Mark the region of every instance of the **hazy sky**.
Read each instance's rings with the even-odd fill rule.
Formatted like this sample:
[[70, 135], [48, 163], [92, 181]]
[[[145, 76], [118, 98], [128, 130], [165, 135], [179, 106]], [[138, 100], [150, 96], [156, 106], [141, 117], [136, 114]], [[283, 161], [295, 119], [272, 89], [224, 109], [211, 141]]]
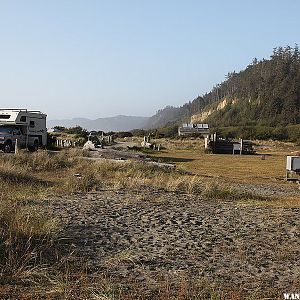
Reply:
[[160, 0], [104, 0], [0, 0], [0, 107], [17, 107], [39, 109], [47, 113], [50, 119], [78, 117], [98, 118], [120, 114], [149, 116], [167, 105], [180, 105], [210, 90], [214, 84], [221, 82], [228, 71], [241, 70], [255, 58], [268, 58], [275, 46], [300, 43], [300, 1], [296, 0], [228, 0], [224, 1]]

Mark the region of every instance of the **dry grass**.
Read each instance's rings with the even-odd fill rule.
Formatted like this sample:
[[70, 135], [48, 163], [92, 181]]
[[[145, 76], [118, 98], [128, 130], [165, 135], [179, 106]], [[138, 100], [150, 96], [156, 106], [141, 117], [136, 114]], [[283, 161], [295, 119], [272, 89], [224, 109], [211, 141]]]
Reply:
[[173, 170], [163, 169], [157, 166], [134, 162], [112, 162], [103, 160], [94, 162], [82, 160], [77, 162], [76, 166], [69, 169], [64, 175], [62, 191], [70, 193], [96, 191], [106, 189], [128, 189], [135, 190], [146, 189], [163, 190], [169, 192], [185, 193], [191, 195], [195, 195], [207, 199], [235, 200], [262, 199], [262, 197], [254, 193], [246, 192], [236, 189], [227, 184], [216, 181], [205, 181], [200, 177], [196, 175], [185, 175]]
[[24, 171], [31, 172], [52, 171], [56, 171], [61, 169], [68, 168], [74, 165], [78, 156], [82, 156], [86, 153], [81, 150], [71, 148], [67, 151], [62, 151], [55, 153], [50, 153], [46, 151], [41, 151], [34, 153], [30, 153], [21, 151], [16, 155], [2, 155], [2, 165], [3, 161], [9, 165], [15, 168], [19, 168]]
[[231, 288], [225, 288], [204, 278], [191, 281], [187, 277], [183, 276], [174, 282], [164, 279], [158, 280], [157, 284], [150, 286], [124, 280], [117, 283], [112, 279], [101, 276], [89, 277], [85, 271], [77, 273], [67, 269], [62, 272], [44, 276], [44, 282], [36, 282], [36, 286], [26, 295], [21, 295], [27, 299], [71, 299], [120, 300], [192, 300], [241, 300], [282, 299], [282, 295], [272, 291], [265, 291], [265, 293], [251, 292], [246, 294], [241, 287]]
[[1, 188], [0, 197], [14, 201], [29, 199], [33, 197], [39, 199], [44, 199], [52, 195], [61, 193], [68, 194], [79, 192], [86, 192], [107, 189], [129, 189], [138, 190], [142, 188], [147, 189], [151, 188], [173, 192], [181, 192], [193, 195], [201, 196], [206, 198], [235, 200], [240, 199], [261, 199], [258, 195], [237, 190], [220, 180], [206, 180], [202, 177], [197, 175], [190, 175], [172, 170], [159, 167], [155, 165], [139, 162], [124, 161], [114, 162], [107, 160], [90, 160], [82, 158], [83, 153], [78, 151], [62, 151], [55, 155], [47, 153], [45, 150], [34, 154], [21, 153], [15, 156], [11, 155], [3, 155], [0, 164], [0, 181]]
[[[242, 299], [238, 291], [227, 291], [210, 284], [202, 282], [191, 283], [183, 279], [177, 283], [162, 282], [153, 288], [153, 297], [146, 296], [141, 287], [132, 283], [121, 284], [112, 283], [104, 278], [95, 280], [88, 277], [84, 270], [80, 272], [72, 270], [67, 266], [62, 268], [58, 261], [49, 268], [49, 249], [55, 246], [56, 237], [59, 231], [59, 225], [56, 219], [48, 219], [40, 212], [38, 203], [54, 195], [94, 191], [106, 189], [128, 189], [137, 190], [146, 189], [163, 190], [171, 192], [184, 193], [207, 199], [216, 199], [230, 201], [265, 201], [260, 196], [235, 190], [228, 184], [215, 180], [204, 180], [201, 176], [183, 174], [173, 170], [163, 169], [156, 166], [143, 163], [131, 162], [91, 161], [80, 157], [86, 155], [81, 151], [62, 151], [55, 155], [42, 151], [31, 154], [21, 152], [17, 155], [0, 155], [0, 198], [1, 202], [0, 215], [0, 282], [7, 283], [26, 281], [35, 286], [36, 294], [51, 299], [162, 299]], [[125, 262], [134, 262], [134, 255], [129, 249], [112, 258], [108, 263], [113, 265]], [[195, 158], [199, 150], [171, 150], [176, 157]], [[191, 162], [176, 162], [184, 169], [188, 169]], [[194, 163], [194, 167], [200, 172], [199, 166]], [[238, 158], [229, 156], [228, 160]], [[172, 152], [165, 152], [167, 157]], [[197, 158], [199, 165], [202, 160]], [[201, 172], [206, 172], [205, 166]]]
[[86, 192], [107, 189], [135, 189], [146, 188], [161, 189], [172, 192], [181, 192], [213, 198], [225, 199], [234, 194], [238, 199], [243, 198], [253, 198], [257, 195], [247, 194], [233, 189], [220, 181], [215, 181], [211, 183], [196, 175], [191, 175], [183, 174], [179, 172], [140, 162], [114, 162], [106, 160], [93, 161], [78, 157], [79, 152], [61, 152], [55, 155], [47, 153], [45, 150], [34, 154], [22, 153], [15, 156], [3, 156], [0, 165], [0, 170], [1, 188], [0, 197], [12, 200], [23, 200], [33, 198], [44, 199], [54, 194], [61, 193], [67, 193]]
[[155, 154], [161, 161], [166, 161], [176, 163], [177, 166], [182, 169], [204, 177], [219, 178], [229, 179], [233, 181], [246, 182], [250, 179], [255, 182], [259, 182], [262, 180], [266, 180], [270, 182], [277, 182], [276, 178], [284, 178], [285, 172], [286, 156], [283, 154], [277, 153], [267, 156], [265, 160], [262, 160], [260, 155], [247, 156], [218, 154], [219, 155], [211, 154], [205, 154], [203, 150], [195, 151], [197, 150], [168, 150], [161, 153]]
[[16, 202], [8, 201], [2, 203], [0, 211], [0, 266], [1, 268], [0, 281], [5, 282], [11, 280], [21, 279], [28, 276], [38, 263], [43, 263], [44, 259], [43, 253], [48, 251], [53, 244], [54, 239], [59, 227], [57, 220], [53, 219], [49, 220], [44, 218], [36, 209], [34, 206], [26, 205], [22, 205]]
[[[273, 141], [266, 142], [256, 141], [257, 147], [257, 155], [247, 155], [207, 154], [204, 151], [204, 140], [177, 140], [173, 141], [165, 141], [161, 142], [166, 148], [166, 150], [152, 154], [156, 159], [162, 162], [176, 163], [177, 168], [200, 176], [203, 178], [212, 179], [222, 182], [234, 183], [246, 183], [275, 185], [290, 186], [290, 184], [284, 181], [285, 176], [286, 156], [298, 151], [300, 151], [300, 147], [290, 143], [277, 142]], [[262, 155], [265, 156], [263, 161]]]
[[120, 252], [106, 260], [106, 264], [109, 266], [113, 267], [117, 266], [121, 264], [127, 263], [134, 264], [136, 263], [136, 256], [133, 250], [129, 248]]

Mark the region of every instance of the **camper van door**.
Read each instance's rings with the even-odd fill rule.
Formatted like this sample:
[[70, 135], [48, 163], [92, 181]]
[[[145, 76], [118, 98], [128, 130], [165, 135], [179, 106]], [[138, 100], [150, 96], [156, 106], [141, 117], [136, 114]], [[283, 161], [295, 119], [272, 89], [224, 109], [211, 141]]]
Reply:
[[19, 146], [22, 147], [26, 147], [26, 137], [21, 131], [19, 128], [15, 128], [12, 133], [13, 137], [14, 144], [15, 143], [17, 139], [18, 140]]

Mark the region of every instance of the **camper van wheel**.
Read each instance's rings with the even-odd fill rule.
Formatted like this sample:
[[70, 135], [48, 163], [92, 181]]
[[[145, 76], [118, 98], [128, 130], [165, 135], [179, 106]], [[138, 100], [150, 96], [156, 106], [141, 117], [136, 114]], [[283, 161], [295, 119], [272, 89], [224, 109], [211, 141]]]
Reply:
[[3, 149], [5, 153], [8, 153], [12, 151], [12, 143], [10, 141], [6, 141], [8, 142], [5, 142]]

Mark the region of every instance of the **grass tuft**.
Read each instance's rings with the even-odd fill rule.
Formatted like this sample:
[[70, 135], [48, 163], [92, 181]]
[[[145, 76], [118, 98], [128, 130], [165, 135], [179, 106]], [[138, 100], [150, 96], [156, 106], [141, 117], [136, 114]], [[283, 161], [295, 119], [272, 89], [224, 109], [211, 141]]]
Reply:
[[57, 220], [53, 219], [47, 219], [34, 207], [27, 205], [23, 205], [16, 202], [8, 201], [3, 203], [2, 204], [0, 210], [0, 267], [1, 271], [0, 276], [0, 281], [6, 281], [12, 278], [21, 278], [28, 273], [29, 270], [35, 267], [38, 262], [42, 262], [44, 258], [43, 253], [48, 251], [53, 243], [55, 235], [58, 231], [59, 226]]

